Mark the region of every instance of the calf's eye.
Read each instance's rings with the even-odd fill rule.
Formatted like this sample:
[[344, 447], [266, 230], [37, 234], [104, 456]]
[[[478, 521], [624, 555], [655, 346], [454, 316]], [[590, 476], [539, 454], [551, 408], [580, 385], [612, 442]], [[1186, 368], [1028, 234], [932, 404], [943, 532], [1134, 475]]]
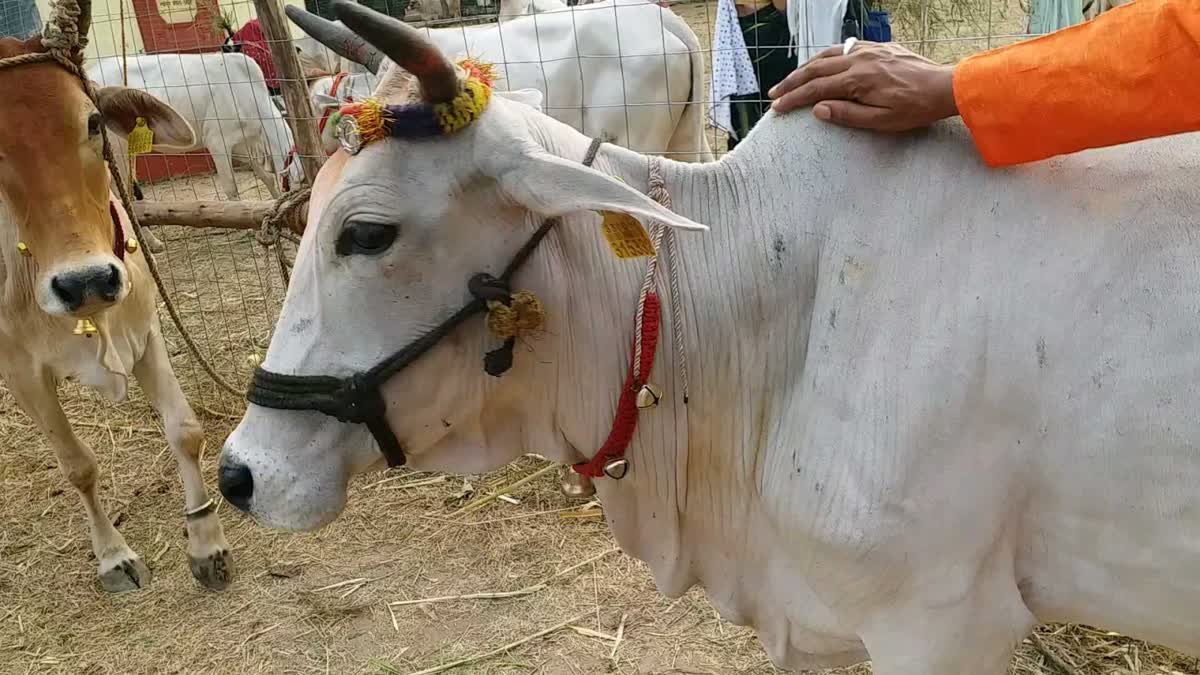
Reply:
[[350, 255], [361, 254], [368, 255], [381, 253], [387, 250], [393, 243], [397, 235], [397, 229], [394, 225], [371, 222], [357, 221], [352, 221], [341, 231], [336, 244], [336, 250], [339, 255]]
[[93, 112], [88, 116], [87, 127], [89, 137], [95, 137], [101, 132], [102, 120], [99, 112]]

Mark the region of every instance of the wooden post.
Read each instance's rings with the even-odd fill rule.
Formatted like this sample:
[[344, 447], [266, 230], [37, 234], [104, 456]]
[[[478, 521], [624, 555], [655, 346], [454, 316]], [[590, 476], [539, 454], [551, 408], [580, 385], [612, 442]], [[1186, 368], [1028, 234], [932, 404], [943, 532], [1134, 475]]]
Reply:
[[277, 72], [287, 111], [286, 119], [292, 131], [300, 161], [305, 174], [305, 183], [311, 185], [325, 157], [318, 133], [308, 91], [288, 27], [286, 18], [279, 0], [254, 0], [257, 16], [266, 37]]
[[[138, 201], [133, 203], [134, 213], [142, 226], [160, 226], [169, 225], [202, 228], [206, 227], [226, 229], [257, 229], [274, 206], [274, 201], [240, 201], [157, 202], [151, 201]], [[285, 225], [298, 235], [303, 233], [307, 216], [307, 203], [294, 211], [291, 217], [285, 220]]]

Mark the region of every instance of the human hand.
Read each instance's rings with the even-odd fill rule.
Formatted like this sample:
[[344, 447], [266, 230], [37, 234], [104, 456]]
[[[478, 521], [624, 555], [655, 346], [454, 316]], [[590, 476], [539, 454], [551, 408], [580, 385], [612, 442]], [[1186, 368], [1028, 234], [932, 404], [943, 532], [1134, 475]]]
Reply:
[[860, 42], [854, 44], [849, 54], [844, 55], [842, 45], [825, 50], [794, 71], [769, 91], [773, 110], [780, 113], [812, 105], [817, 118], [844, 126], [895, 132], [929, 126], [936, 121], [959, 114], [953, 93], [953, 67], [940, 65], [893, 43]]

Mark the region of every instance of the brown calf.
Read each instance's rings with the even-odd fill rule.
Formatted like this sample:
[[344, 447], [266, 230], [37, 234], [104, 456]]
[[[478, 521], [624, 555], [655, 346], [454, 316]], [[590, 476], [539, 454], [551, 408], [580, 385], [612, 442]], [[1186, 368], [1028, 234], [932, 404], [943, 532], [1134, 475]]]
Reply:
[[[156, 289], [142, 252], [127, 241], [134, 235], [127, 214], [110, 191], [110, 174], [103, 157], [102, 138], [105, 129], [125, 137], [141, 115], [155, 132], [155, 144], [189, 146], [194, 142], [194, 132], [175, 110], [144, 92], [120, 87], [100, 88], [93, 104], [76, 77], [55, 62], [0, 67], [0, 91], [6, 92], [0, 110], [0, 377], [55, 450], [60, 469], [79, 492], [90, 523], [90, 533], [103, 587], [111, 592], [143, 588], [150, 580], [149, 570], [113, 526], [101, 506], [96, 490], [97, 465], [93, 452], [74, 433], [57, 398], [56, 385], [62, 379], [75, 378], [116, 401], [125, 398], [129, 374], [136, 378], [162, 419], [184, 483], [189, 554], [193, 574], [205, 587], [224, 588], [231, 574], [228, 546], [201, 477], [199, 462], [204, 433], [182, 391], [169, 362], [156, 311]], [[0, 59], [42, 50], [40, 37], [24, 41], [0, 38]], [[98, 330], [93, 334], [76, 334], [77, 323], [86, 317]]]

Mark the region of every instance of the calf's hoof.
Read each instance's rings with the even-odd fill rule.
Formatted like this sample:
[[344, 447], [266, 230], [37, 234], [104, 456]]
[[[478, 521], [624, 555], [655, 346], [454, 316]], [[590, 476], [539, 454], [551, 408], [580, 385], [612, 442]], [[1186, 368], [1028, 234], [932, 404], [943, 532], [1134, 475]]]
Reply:
[[146, 244], [146, 248], [153, 254], [158, 254], [164, 252], [166, 248], [163, 242], [155, 235], [147, 229], [143, 228], [141, 232]]
[[232, 557], [229, 551], [222, 549], [204, 557], [194, 557], [189, 555], [189, 563], [192, 575], [200, 584], [210, 589], [220, 591], [228, 587], [233, 577]]
[[568, 467], [560, 478], [560, 489], [565, 496], [572, 499], [586, 499], [592, 497], [595, 493], [595, 489], [590, 477], [577, 473]]
[[120, 593], [143, 589], [150, 585], [152, 575], [149, 569], [136, 554], [130, 553], [129, 556], [109, 564], [102, 566], [99, 577], [104, 590], [110, 593]]

